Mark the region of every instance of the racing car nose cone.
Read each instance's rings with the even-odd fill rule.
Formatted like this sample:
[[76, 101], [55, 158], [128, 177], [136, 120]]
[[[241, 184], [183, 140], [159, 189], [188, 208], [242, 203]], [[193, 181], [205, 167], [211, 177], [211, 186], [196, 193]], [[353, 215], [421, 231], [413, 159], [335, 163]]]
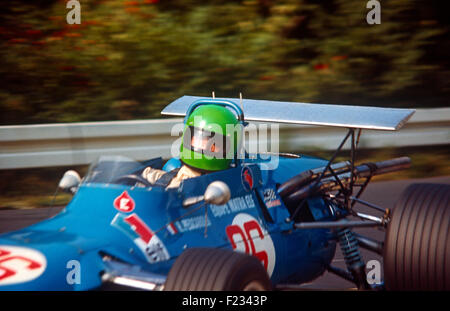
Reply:
[[229, 200], [231, 196], [229, 187], [224, 182], [220, 181], [213, 181], [207, 188], [204, 195], [204, 201], [211, 204], [220, 205], [226, 204]]

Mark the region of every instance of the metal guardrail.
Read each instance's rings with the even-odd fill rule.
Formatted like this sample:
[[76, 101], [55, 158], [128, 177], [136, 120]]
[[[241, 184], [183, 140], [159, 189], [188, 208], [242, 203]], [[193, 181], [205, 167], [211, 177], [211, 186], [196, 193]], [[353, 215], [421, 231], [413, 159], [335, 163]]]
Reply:
[[[159, 156], [166, 158], [171, 157], [171, 148], [176, 149], [175, 141], [180, 139], [179, 132], [175, 131], [172, 137], [171, 132], [175, 125], [183, 122], [181, 118], [170, 119], [76, 123], [8, 126], [0, 126], [0, 169], [10, 169], [40, 167], [82, 165], [90, 163], [101, 155], [107, 155], [118, 154], [131, 157], [137, 160], [143, 160]], [[437, 108], [435, 109], [418, 109], [409, 122], [399, 131], [393, 132], [364, 130], [359, 143], [359, 148], [371, 148], [436, 145], [450, 144], [450, 108]], [[329, 150], [335, 149], [339, 143], [346, 130], [333, 127], [305, 126], [279, 124], [279, 151], [288, 152], [294, 152], [300, 150], [312, 150], [316, 149]], [[183, 128], [178, 124], [178, 129]]]

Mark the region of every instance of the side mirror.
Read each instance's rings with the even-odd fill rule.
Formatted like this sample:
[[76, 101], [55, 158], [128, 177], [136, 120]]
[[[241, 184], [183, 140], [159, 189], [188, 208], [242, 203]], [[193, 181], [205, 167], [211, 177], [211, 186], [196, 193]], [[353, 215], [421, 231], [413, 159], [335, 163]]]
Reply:
[[219, 181], [215, 181], [208, 185], [205, 191], [204, 195], [195, 197], [188, 198], [183, 201], [183, 206], [186, 207], [197, 203], [203, 201], [207, 203], [217, 205], [221, 205], [226, 204], [229, 200], [231, 196], [230, 190], [226, 183]]
[[59, 188], [65, 192], [68, 192], [74, 194], [81, 181], [81, 179], [79, 175], [76, 171], [72, 170], [67, 170], [61, 179], [58, 185]]
[[207, 188], [204, 195], [204, 201], [207, 203], [217, 205], [221, 205], [226, 204], [229, 200], [231, 196], [229, 186], [228, 188], [227, 184], [221, 181], [217, 181], [210, 183]]

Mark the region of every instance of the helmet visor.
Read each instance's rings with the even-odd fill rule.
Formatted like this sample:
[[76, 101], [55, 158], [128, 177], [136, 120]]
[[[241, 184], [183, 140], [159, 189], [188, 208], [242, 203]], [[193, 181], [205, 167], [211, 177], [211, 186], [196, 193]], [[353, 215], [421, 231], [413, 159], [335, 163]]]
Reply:
[[230, 148], [230, 143], [229, 138], [221, 134], [192, 126], [188, 126], [184, 135], [183, 144], [185, 147], [195, 152], [203, 154], [210, 157], [219, 158], [226, 158], [227, 153], [227, 149]]

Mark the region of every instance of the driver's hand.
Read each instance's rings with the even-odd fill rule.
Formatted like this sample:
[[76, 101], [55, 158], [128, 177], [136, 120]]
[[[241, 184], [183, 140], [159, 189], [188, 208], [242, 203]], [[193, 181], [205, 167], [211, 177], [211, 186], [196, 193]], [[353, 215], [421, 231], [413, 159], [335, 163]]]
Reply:
[[154, 184], [159, 178], [165, 174], [166, 174], [166, 172], [162, 170], [151, 168], [153, 167], [147, 167], [142, 173], [142, 177], [149, 181], [152, 184]]
[[200, 172], [194, 170], [185, 165], [183, 165], [178, 172], [176, 176], [175, 176], [167, 187], [168, 188], [174, 188], [179, 186], [182, 180], [199, 176], [201, 175]]

